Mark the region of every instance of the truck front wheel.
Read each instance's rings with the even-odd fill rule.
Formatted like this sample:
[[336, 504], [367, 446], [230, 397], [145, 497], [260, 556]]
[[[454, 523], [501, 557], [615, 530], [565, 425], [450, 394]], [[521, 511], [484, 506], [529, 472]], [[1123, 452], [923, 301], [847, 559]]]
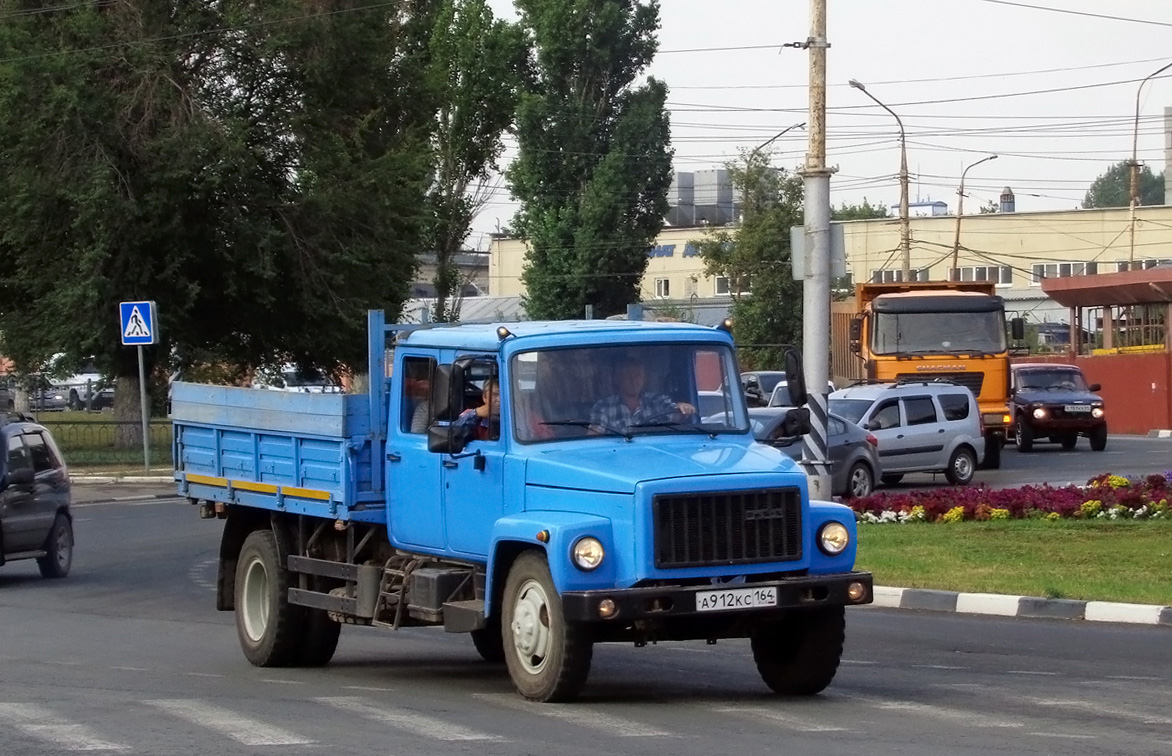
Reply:
[[243, 544], [239, 554], [235, 579], [235, 618], [239, 641], [245, 657], [255, 666], [264, 667], [288, 666], [297, 663], [305, 633], [305, 616], [301, 609], [288, 603], [288, 572], [280, 565], [275, 537], [270, 530], [257, 530], [249, 534]]
[[765, 683], [776, 693], [784, 695], [814, 695], [825, 689], [834, 678], [840, 660], [845, 634], [844, 606], [837, 606], [802, 612], [795, 612], [784, 621], [760, 624], [751, 631], [751, 647], [758, 670]]
[[510, 569], [504, 591], [502, 630], [506, 664], [517, 691], [525, 698], [540, 702], [563, 702], [576, 698], [586, 681], [592, 659], [593, 644], [586, 626], [567, 623], [544, 556], [534, 551], [527, 551], [519, 556]]
[[985, 435], [985, 450], [984, 457], [981, 463], [981, 469], [1000, 469], [1002, 447], [1004, 440], [1003, 436], [999, 433], [990, 433]]

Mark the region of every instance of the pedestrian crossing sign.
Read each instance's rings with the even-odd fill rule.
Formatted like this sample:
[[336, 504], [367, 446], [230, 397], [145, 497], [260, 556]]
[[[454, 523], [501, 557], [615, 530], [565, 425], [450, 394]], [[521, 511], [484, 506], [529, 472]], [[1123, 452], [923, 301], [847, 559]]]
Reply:
[[155, 303], [154, 301], [120, 302], [120, 322], [123, 345], [152, 345], [158, 342]]

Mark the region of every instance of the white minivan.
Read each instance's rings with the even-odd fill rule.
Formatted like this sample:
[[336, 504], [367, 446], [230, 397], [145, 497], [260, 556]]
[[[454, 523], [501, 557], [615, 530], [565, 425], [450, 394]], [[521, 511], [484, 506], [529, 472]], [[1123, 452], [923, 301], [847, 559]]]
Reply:
[[942, 472], [952, 485], [967, 485], [972, 481], [978, 464], [984, 457], [985, 442], [981, 432], [979, 409], [972, 392], [964, 386], [945, 382], [933, 381], [858, 385], [833, 392], [829, 397], [829, 411], [856, 423], [877, 437], [882, 482], [887, 485], [897, 484], [907, 472]]

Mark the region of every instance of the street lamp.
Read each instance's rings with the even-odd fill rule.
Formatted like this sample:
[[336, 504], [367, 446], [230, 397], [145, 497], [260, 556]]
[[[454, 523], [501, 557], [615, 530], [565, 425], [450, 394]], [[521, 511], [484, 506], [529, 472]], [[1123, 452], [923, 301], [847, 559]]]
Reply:
[[805, 121], [791, 125], [753, 149], [751, 154], [756, 155], [769, 145], [791, 130], [798, 128], [804, 128], [806, 125]]
[[997, 158], [998, 156], [994, 154], [988, 156], [969, 165], [963, 169], [958, 190], [958, 198], [957, 213], [952, 262], [952, 271], [958, 271], [958, 256], [960, 241], [961, 218], [963, 213], [964, 185], [965, 180], [968, 170], [980, 164]]
[[1139, 163], [1137, 159], [1138, 129], [1142, 88], [1149, 80], [1172, 67], [1172, 62], [1163, 66], [1146, 77], [1141, 81], [1137, 90], [1133, 137], [1133, 148], [1131, 160], [1129, 164], [1130, 170], [1129, 206], [1130, 210], [1130, 229], [1129, 262], [1134, 262], [1136, 211], [1139, 195]]
[[868, 91], [863, 84], [855, 79], [850, 79], [848, 85], [861, 91], [895, 118], [900, 129], [901, 164], [899, 177], [901, 193], [900, 204], [902, 275], [904, 282], [911, 280], [910, 260], [909, 184], [906, 149], [906, 134], [901, 120], [897, 114]]

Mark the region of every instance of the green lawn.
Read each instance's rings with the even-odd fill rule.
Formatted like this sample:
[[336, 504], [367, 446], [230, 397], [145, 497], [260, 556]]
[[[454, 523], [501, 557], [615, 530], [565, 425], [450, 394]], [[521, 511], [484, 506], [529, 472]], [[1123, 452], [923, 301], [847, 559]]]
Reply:
[[1172, 519], [1149, 521], [1022, 520], [977, 522], [859, 525], [858, 569], [872, 571], [877, 585], [1060, 598], [1172, 605]]

